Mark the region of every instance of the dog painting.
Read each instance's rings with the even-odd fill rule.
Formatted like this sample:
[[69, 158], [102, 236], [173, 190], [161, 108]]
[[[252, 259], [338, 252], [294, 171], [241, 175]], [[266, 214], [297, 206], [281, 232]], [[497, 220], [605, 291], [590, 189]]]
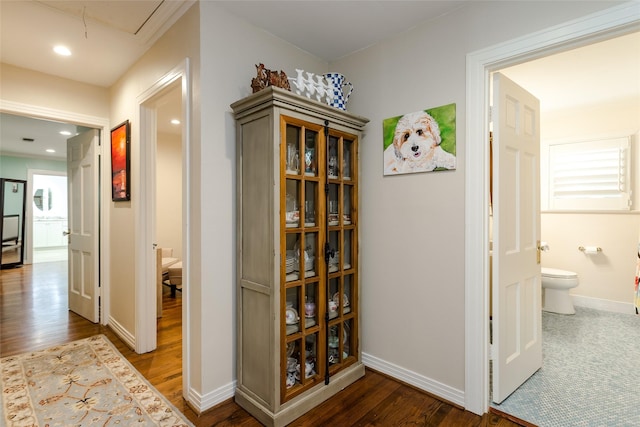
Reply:
[[384, 152], [384, 175], [391, 175], [456, 169], [456, 148], [455, 103], [432, 109], [414, 112], [388, 119], [383, 120]]

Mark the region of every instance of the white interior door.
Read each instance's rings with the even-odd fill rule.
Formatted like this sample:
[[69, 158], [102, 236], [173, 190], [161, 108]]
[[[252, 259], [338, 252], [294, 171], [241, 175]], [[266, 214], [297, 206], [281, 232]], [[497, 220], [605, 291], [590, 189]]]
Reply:
[[95, 323], [99, 322], [99, 288], [98, 247], [99, 243], [98, 226], [98, 155], [99, 135], [97, 130], [91, 130], [67, 140], [68, 196], [69, 257], [68, 289], [69, 305], [70, 310]]
[[494, 217], [492, 297], [493, 301], [493, 402], [500, 403], [505, 399], [542, 366], [541, 323], [541, 292], [539, 254], [540, 226], [539, 131], [539, 100], [501, 74], [495, 73], [493, 83], [493, 118], [494, 124], [493, 173], [493, 213]]

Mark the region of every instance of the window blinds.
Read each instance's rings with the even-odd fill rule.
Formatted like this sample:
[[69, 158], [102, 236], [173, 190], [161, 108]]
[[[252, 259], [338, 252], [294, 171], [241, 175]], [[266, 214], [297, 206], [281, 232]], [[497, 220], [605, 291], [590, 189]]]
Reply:
[[631, 201], [630, 174], [630, 137], [616, 138], [551, 145], [549, 149], [550, 173], [550, 208], [557, 210], [629, 210]]

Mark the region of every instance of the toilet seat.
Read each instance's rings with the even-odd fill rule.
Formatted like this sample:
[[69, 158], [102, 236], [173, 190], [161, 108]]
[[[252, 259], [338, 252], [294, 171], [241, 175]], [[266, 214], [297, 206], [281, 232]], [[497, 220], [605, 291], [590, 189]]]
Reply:
[[542, 267], [541, 270], [541, 275], [546, 277], [553, 278], [566, 279], [570, 279], [577, 278], [577, 273], [570, 271], [563, 270], [559, 269]]

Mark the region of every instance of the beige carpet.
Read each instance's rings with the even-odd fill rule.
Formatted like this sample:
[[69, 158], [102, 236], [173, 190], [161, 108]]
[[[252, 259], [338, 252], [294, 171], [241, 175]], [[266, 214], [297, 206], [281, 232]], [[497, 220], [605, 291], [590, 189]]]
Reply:
[[194, 426], [154, 388], [144, 378], [117, 350], [104, 335], [96, 336], [43, 350], [0, 359], [0, 376], [2, 395], [0, 423], [9, 427], [26, 426], [54, 427], [59, 426]]

